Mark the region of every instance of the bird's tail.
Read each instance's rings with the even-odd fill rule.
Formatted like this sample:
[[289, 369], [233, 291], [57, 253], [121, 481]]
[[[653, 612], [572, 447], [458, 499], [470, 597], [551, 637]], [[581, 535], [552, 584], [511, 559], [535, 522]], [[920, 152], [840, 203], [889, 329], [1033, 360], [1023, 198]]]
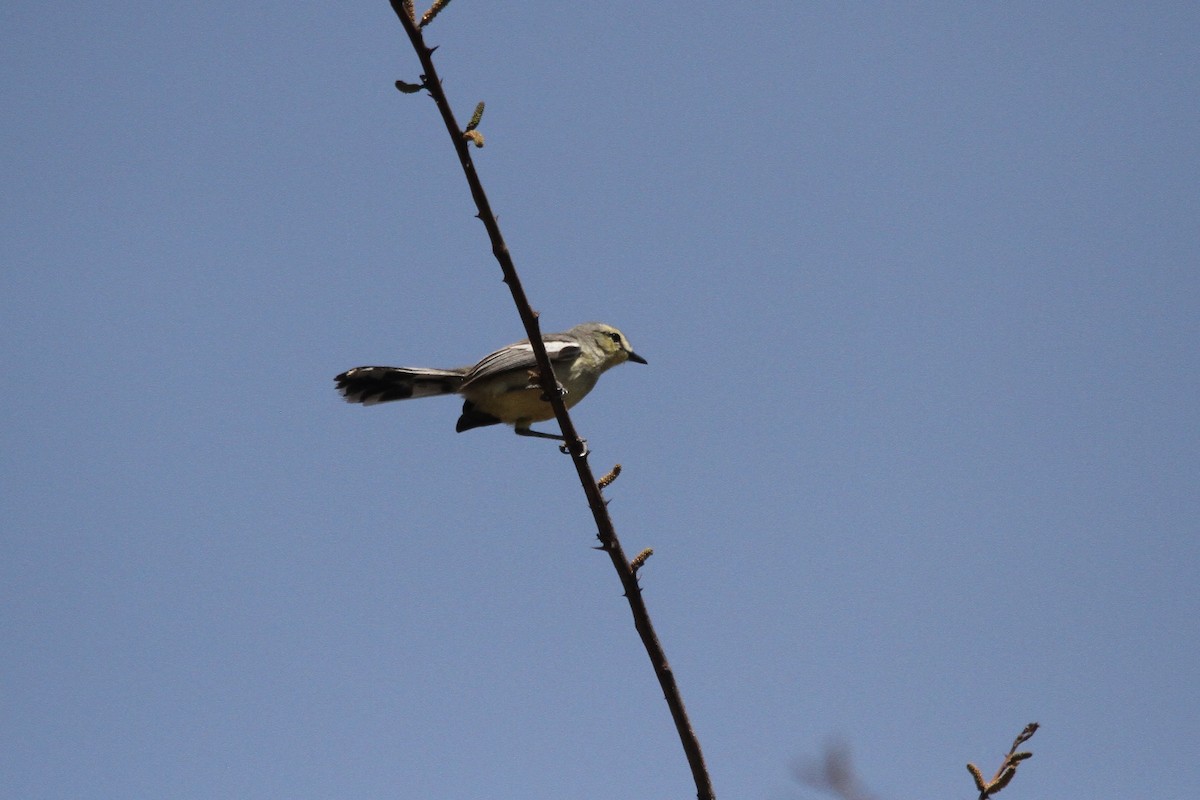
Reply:
[[463, 382], [466, 369], [452, 369], [412, 368], [377, 366], [355, 367], [335, 377], [337, 389], [347, 402], [371, 405], [391, 401], [456, 393]]

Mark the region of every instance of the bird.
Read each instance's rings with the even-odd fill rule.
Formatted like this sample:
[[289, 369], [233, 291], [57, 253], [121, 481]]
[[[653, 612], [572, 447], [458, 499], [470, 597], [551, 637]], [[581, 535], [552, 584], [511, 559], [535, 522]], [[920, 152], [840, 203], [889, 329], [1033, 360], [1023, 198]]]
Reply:
[[[335, 376], [337, 390], [347, 402], [369, 406], [392, 401], [456, 394], [464, 398], [462, 411], [456, 425], [457, 432], [503, 423], [512, 425], [518, 435], [562, 440], [563, 436], [530, 429], [530, 424], [554, 418], [554, 412], [538, 380], [537, 365], [529, 339], [525, 339], [494, 351], [472, 366], [448, 369], [411, 367], [363, 366], [353, 368]], [[567, 408], [573, 407], [592, 390], [603, 372], [627, 361], [642, 364], [649, 363], [633, 350], [624, 334], [606, 323], [590, 322], [578, 325], [563, 333], [547, 334], [542, 337]]]

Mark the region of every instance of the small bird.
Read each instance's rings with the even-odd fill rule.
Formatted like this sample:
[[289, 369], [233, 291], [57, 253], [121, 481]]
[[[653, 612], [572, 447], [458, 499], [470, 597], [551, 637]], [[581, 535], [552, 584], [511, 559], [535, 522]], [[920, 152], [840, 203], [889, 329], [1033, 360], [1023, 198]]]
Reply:
[[[519, 435], [561, 440], [563, 436], [531, 430], [530, 423], [552, 419], [554, 413], [538, 381], [537, 366], [531, 345], [528, 338], [493, 352], [473, 366], [450, 369], [373, 366], [355, 367], [335, 377], [337, 388], [347, 402], [373, 405], [384, 402], [457, 393], [465, 399], [456, 428], [457, 432], [500, 423], [511, 424]], [[542, 335], [543, 340], [568, 408], [573, 407], [592, 390], [603, 372], [626, 361], [645, 364], [646, 360], [632, 350], [626, 337], [616, 328], [602, 323], [592, 322], [579, 325], [563, 333]]]

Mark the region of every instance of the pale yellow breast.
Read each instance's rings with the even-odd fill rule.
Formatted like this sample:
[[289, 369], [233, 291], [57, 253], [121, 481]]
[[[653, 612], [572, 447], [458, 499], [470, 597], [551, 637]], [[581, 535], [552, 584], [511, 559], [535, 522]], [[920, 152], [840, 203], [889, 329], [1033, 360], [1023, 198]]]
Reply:
[[[531, 380], [527, 374], [512, 374], [493, 378], [469, 386], [461, 393], [480, 410], [507, 423], [544, 421], [553, 418], [553, 410], [549, 403], [542, 400], [542, 390], [538, 387], [528, 388]], [[593, 389], [599, 377], [598, 373], [583, 375], [581, 370], [576, 368], [578, 360], [570, 365], [556, 365], [556, 376], [567, 391], [564, 401], [568, 409], [576, 404]]]

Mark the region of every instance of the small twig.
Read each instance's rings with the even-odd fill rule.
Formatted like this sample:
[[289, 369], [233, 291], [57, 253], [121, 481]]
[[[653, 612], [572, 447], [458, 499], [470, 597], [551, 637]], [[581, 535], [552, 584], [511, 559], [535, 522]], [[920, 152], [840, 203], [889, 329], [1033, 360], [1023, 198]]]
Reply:
[[470, 121], [464, 130], [463, 137], [479, 148], [484, 147], [484, 138], [482, 133], [476, 129], [480, 123], [484, 111], [485, 105], [481, 100], [477, 105], [473, 115]]
[[448, 4], [451, 0], [437, 0], [422, 17], [420, 24], [422, 28], [428, 25]]
[[646, 548], [639, 553], [630, 563], [631, 570], [636, 574], [654, 552], [652, 548]]
[[606, 488], [614, 482], [620, 474], [622, 469], [621, 464], [618, 463], [614, 465], [612, 469], [597, 482], [598, 487], [602, 490]]
[[476, 129], [480, 123], [485, 107], [485, 103], [481, 100], [477, 105], [471, 119], [465, 129], [466, 133]]
[[1014, 776], [1020, 762], [1032, 757], [1033, 753], [1026, 751], [1018, 753], [1018, 748], [1027, 741], [1035, 734], [1039, 727], [1038, 723], [1034, 722], [1027, 725], [1014, 741], [1011, 747], [991, 781], [985, 781], [982, 773], [978, 767], [972, 763], [968, 763], [967, 768], [973, 778], [976, 788], [980, 792], [978, 800], [986, 800], [993, 795], [998, 793], [1009, 784]]

